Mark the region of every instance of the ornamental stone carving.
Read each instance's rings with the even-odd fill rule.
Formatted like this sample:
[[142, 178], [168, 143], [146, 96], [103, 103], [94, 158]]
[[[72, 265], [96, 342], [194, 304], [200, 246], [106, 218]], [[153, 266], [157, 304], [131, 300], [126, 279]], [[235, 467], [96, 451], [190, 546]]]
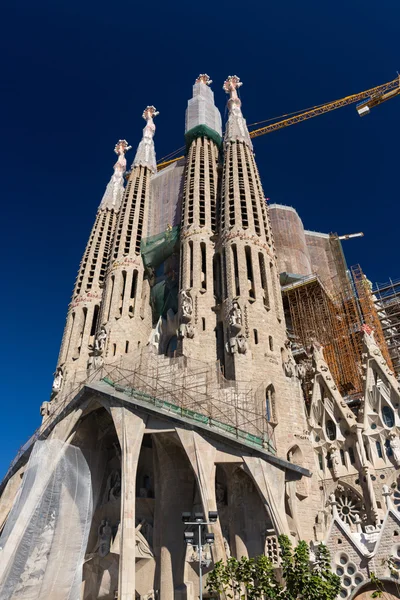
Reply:
[[52, 386], [52, 390], [54, 394], [58, 393], [60, 390], [62, 385], [63, 379], [64, 376], [62, 367], [60, 366], [61, 367], [57, 367], [57, 369], [54, 375], [55, 375]]
[[390, 447], [392, 451], [394, 460], [397, 466], [400, 466], [400, 440], [398, 436], [395, 432], [390, 432], [388, 437], [389, 439]]
[[100, 557], [104, 557], [109, 554], [111, 545], [112, 529], [108, 520], [107, 519], [103, 519], [98, 529], [98, 548], [97, 552]]
[[340, 455], [340, 454], [339, 450], [335, 444], [332, 444], [329, 449], [330, 457], [332, 465], [332, 470], [335, 478], [339, 477]]
[[105, 345], [108, 335], [105, 326], [102, 326], [100, 330], [100, 331], [96, 337], [94, 344], [94, 350], [100, 353], [104, 352]]
[[242, 312], [240, 308], [239, 304], [237, 301], [233, 301], [232, 306], [229, 312], [228, 319], [229, 325], [232, 331], [236, 331], [234, 330], [240, 331], [240, 330], [242, 326]]
[[192, 317], [193, 313], [193, 301], [190, 294], [189, 290], [181, 290], [181, 318], [182, 322], [186, 323], [190, 321]]

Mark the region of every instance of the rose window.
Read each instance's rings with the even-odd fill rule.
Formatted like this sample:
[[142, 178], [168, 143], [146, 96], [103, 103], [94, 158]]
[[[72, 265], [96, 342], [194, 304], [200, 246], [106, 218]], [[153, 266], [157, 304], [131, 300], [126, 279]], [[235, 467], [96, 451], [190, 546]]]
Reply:
[[345, 490], [341, 493], [336, 493], [337, 508], [340, 518], [349, 525], [353, 524], [355, 521], [357, 516], [359, 516], [362, 510], [362, 504], [360, 500], [356, 496]]

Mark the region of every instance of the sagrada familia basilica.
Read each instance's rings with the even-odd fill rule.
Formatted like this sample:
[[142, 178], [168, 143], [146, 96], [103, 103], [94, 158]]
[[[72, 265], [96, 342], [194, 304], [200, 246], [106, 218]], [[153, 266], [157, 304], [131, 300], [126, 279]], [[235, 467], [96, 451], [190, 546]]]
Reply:
[[[341, 577], [340, 598], [362, 598], [372, 571], [395, 589], [400, 567], [400, 438], [400, 387], [378, 330], [366, 320], [337, 334], [343, 318], [331, 308], [306, 343], [297, 333], [294, 294], [301, 288], [318, 318], [320, 306], [332, 307], [333, 295], [348, 277], [343, 257], [338, 261], [329, 249], [338, 241], [325, 234], [305, 231], [295, 209], [266, 202], [238, 90], [242, 84], [237, 76], [229, 76], [222, 87], [228, 95], [228, 119], [224, 130], [207, 74], [198, 76], [185, 114], [186, 156], [158, 170], [154, 144], [156, 108], [149, 105], [142, 114], [146, 124], [129, 171], [127, 165], [128, 142], [120, 139], [114, 148], [118, 158], [101, 202], [83, 255], [68, 312], [50, 398], [41, 405], [42, 424], [14, 459], [0, 487], [0, 600], [52, 599], [195, 600], [199, 586], [199, 552], [185, 541], [182, 514], [218, 512], [218, 520], [207, 526], [215, 542], [204, 547], [203, 561], [205, 574], [219, 559], [266, 554], [279, 567], [278, 534], [285, 533], [294, 541], [307, 540], [312, 547], [324, 541], [330, 550], [333, 570]], [[340, 365], [354, 358], [355, 369], [350, 379]], [[288, 238], [299, 246], [290, 256]], [[286, 226], [289, 219], [296, 226], [292, 233]]]

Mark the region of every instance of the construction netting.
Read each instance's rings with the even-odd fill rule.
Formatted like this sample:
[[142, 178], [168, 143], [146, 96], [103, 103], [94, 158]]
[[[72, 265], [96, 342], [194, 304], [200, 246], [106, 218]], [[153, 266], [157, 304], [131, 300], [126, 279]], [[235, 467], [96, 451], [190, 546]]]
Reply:
[[144, 265], [146, 269], [151, 269], [155, 271], [168, 258], [175, 252], [179, 251], [179, 241], [180, 225], [167, 228], [166, 230], [156, 235], [150, 236], [141, 240], [141, 253]]
[[179, 240], [180, 226], [174, 227], [170, 227], [165, 231], [157, 235], [151, 236], [143, 239], [141, 245], [141, 252], [144, 265], [149, 274], [151, 286], [151, 295], [150, 299], [152, 308], [153, 320], [154, 325], [158, 321], [160, 317], [166, 318], [168, 311], [172, 310], [176, 314], [178, 309], [179, 273]]
[[37, 441], [33, 448], [20, 488], [0, 539], [0, 600], [74, 600], [80, 597], [83, 564], [92, 516], [92, 490], [90, 470], [81, 449], [57, 440]]

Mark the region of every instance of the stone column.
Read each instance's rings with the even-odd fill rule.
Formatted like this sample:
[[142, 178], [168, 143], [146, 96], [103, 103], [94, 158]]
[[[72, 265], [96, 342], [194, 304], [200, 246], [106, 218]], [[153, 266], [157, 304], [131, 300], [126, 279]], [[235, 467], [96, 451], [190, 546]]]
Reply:
[[119, 600], [135, 600], [135, 581], [136, 569], [135, 564], [136, 544], [135, 519], [136, 497], [136, 474], [140, 451], [146, 423], [146, 417], [135, 413], [122, 406], [111, 406], [111, 413], [117, 433], [121, 448], [122, 486], [121, 505], [121, 541], [119, 571], [118, 596]]
[[155, 464], [155, 525], [154, 534], [155, 544], [154, 548], [157, 562], [156, 580], [155, 587], [159, 589], [159, 600], [174, 600], [185, 596], [189, 583], [184, 579], [186, 548], [183, 536], [184, 528], [182, 521], [182, 512], [191, 511], [193, 507], [195, 484], [195, 479], [187, 457], [174, 435], [167, 433], [161, 433], [152, 436], [156, 455]]
[[[216, 453], [216, 448], [195, 431], [175, 428], [194, 471], [202, 502], [205, 519], [208, 520], [208, 511], [217, 511], [217, 504], [215, 490], [215, 473], [216, 467], [215, 463]], [[218, 522], [210, 526], [210, 530], [214, 533], [215, 541], [212, 551], [214, 562], [221, 560], [226, 560], [226, 555], [220, 523]]]
[[285, 496], [285, 471], [271, 465], [259, 457], [244, 457], [245, 469], [252, 478], [260, 494], [274, 526], [276, 533], [290, 535], [289, 528], [287, 521], [284, 502]]

